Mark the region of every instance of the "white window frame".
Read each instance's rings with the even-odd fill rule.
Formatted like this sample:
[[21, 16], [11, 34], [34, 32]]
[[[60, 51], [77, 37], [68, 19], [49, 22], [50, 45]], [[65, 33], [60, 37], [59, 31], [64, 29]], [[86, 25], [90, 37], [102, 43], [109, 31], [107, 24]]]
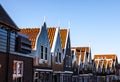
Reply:
[[[17, 78], [21, 78], [21, 82], [23, 78], [23, 65], [24, 65], [23, 61], [14, 60], [13, 62], [13, 79], [16, 79], [17, 82]], [[14, 67], [14, 63], [16, 63], [15, 69], [14, 71]], [[21, 64], [21, 67], [19, 69], [19, 64]], [[19, 70], [21, 70], [21, 73], [19, 73]], [[14, 73], [15, 70], [16, 71], [16, 73]]]
[[39, 78], [39, 72], [34, 72], [34, 82], [35, 82], [36, 79], [38, 82]]

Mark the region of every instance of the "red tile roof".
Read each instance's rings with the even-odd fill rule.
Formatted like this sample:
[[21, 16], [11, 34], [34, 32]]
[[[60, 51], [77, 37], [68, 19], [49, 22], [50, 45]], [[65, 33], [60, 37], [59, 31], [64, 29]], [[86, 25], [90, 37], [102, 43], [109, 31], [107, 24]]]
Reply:
[[[99, 55], [94, 55], [94, 57], [95, 63], [97, 68], [98, 64], [99, 60], [100, 62], [103, 62], [104, 67], [106, 68], [107, 66], [112, 67], [113, 64], [116, 60], [117, 56], [114, 54], [97, 54]], [[100, 59], [98, 60], [96, 59]], [[108, 59], [108, 60], [107, 61], [107, 59]], [[109, 61], [109, 59], [110, 59], [110, 60]], [[113, 63], [113, 61], [114, 61], [114, 62]]]
[[70, 49], [75, 49], [77, 51], [75, 52], [76, 58], [76, 63], [78, 64], [80, 60], [79, 59], [81, 54], [81, 60], [84, 64], [84, 59], [85, 53], [89, 53], [89, 49], [91, 48], [87, 47], [73, 47]]
[[53, 43], [55, 35], [56, 29], [56, 27], [49, 27], [48, 29], [47, 27], [49, 41], [50, 43], [50, 48], [52, 48]]
[[67, 29], [60, 29], [60, 33], [61, 41], [62, 49], [66, 48], [65, 47], [67, 36], [67, 31], [68, 33]]

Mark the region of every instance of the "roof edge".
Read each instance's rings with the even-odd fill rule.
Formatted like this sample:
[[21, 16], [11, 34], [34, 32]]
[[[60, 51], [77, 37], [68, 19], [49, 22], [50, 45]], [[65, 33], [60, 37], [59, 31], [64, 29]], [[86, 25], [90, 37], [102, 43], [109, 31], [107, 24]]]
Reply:
[[0, 20], [0, 24], [1, 24], [8, 27], [9, 28], [13, 29], [17, 31], [21, 31], [20, 30], [19, 28], [8, 24]]

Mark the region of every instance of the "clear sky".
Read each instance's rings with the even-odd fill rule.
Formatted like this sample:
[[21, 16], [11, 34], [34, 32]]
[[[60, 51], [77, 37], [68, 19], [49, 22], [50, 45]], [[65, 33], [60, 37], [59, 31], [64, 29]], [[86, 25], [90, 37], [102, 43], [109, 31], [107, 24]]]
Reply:
[[71, 41], [72, 46], [88, 46], [90, 42], [90, 44], [92, 48], [92, 54], [105, 54], [112, 53], [117, 54], [119, 62], [120, 60], [120, 0], [0, 0], [0, 2], [4, 8], [18, 26], [19, 27], [41, 27], [41, 26], [43, 23], [43, 17], [46, 16], [47, 27], [48, 26], [59, 26], [62, 28], [68, 28], [68, 21], [72, 22], [71, 23], [70, 25]]

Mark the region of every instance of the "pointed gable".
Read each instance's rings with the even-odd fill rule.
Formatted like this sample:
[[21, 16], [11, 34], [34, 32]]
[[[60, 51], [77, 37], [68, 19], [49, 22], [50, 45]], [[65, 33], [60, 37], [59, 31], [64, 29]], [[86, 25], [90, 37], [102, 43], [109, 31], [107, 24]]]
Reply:
[[7, 13], [3, 8], [0, 3], [0, 24], [6, 25], [7, 26], [13, 29], [18, 30], [20, 29], [17, 27], [17, 26]]
[[61, 41], [62, 49], [64, 49], [66, 44], [67, 34], [67, 29], [60, 29], [60, 33]]
[[30, 41], [31, 41], [32, 46], [32, 50], [36, 49], [35, 48], [37, 38], [40, 31], [40, 28], [22, 28], [24, 29], [20, 29], [20, 31], [23, 35], [24, 34], [28, 36]]
[[[89, 47], [73, 47], [70, 49], [75, 49], [76, 50], [75, 55], [76, 55], [76, 59], [77, 65], [80, 61], [80, 59], [79, 58], [81, 54], [81, 61], [83, 64], [85, 60], [84, 59], [86, 53], [89, 53], [90, 49]], [[87, 55], [86, 54], [86, 56], [87, 56]]]
[[50, 43], [50, 48], [52, 48], [53, 43], [55, 35], [56, 29], [55, 27], [49, 27], [48, 29], [47, 27], [49, 41]]
[[115, 61], [117, 60], [117, 56], [114, 54], [97, 54], [99, 55], [94, 55], [94, 59], [97, 67], [99, 63], [96, 62], [103, 62], [103, 67], [107, 68], [107, 66], [112, 67], [112, 65], [115, 63], [113, 62], [117, 63]]

